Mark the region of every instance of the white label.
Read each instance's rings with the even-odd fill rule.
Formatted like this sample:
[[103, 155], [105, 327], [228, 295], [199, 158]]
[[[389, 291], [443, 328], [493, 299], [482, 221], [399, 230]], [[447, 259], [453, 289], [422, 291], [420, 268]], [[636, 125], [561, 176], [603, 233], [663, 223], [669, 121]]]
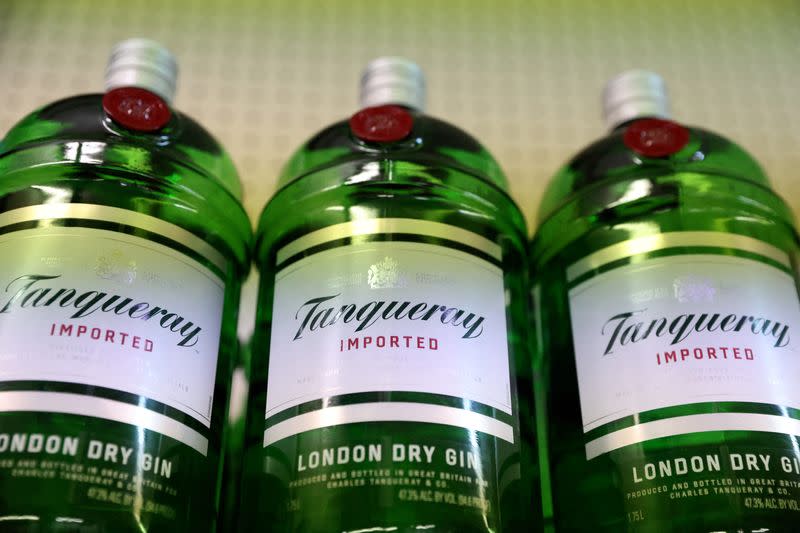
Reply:
[[160, 244], [137, 237], [99, 229], [53, 227], [19, 231], [0, 236], [0, 381], [23, 380], [69, 382], [109, 388], [144, 396], [173, 407], [209, 427], [220, 337], [224, 290], [223, 282], [204, 266]]
[[[373, 242], [350, 245], [316, 253], [284, 268], [276, 277], [266, 410], [267, 417], [304, 402], [351, 393], [378, 391], [409, 391], [439, 394], [476, 401], [511, 414], [510, 379], [507, 344], [503, 279], [501, 270], [488, 262], [464, 252], [430, 244], [402, 242]], [[381, 420], [381, 413], [371, 419]]]
[[[730, 256], [697, 254], [656, 258], [618, 268], [591, 278], [572, 289], [569, 294], [582, 417], [585, 432], [630, 415], [660, 408], [705, 402], [751, 402], [800, 407], [800, 389], [797, 385], [800, 374], [800, 309], [796, 287], [792, 277], [777, 268], [753, 260]], [[682, 433], [677, 422], [672, 421], [670, 434]], [[647, 431], [639, 431], [638, 441], [645, 440]]]

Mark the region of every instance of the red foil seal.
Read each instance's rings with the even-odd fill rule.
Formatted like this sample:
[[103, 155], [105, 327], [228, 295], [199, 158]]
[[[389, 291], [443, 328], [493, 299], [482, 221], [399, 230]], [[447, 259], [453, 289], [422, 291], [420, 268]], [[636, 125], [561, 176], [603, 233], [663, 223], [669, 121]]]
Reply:
[[688, 129], [677, 123], [662, 119], [650, 118], [635, 121], [628, 126], [623, 135], [623, 143], [635, 152], [648, 157], [664, 157], [676, 153], [688, 144], [690, 137]]
[[161, 97], [147, 90], [136, 87], [122, 87], [111, 90], [104, 95], [102, 103], [106, 114], [113, 120], [126, 128], [136, 131], [145, 132], [152, 132], [162, 129], [169, 121], [171, 117], [171, 112], [168, 106]]
[[413, 117], [407, 110], [402, 107], [394, 105], [384, 105], [364, 109], [354, 114], [350, 119], [349, 123], [351, 130], [355, 136], [364, 141], [384, 143], [399, 141], [407, 137], [411, 132], [413, 125]]

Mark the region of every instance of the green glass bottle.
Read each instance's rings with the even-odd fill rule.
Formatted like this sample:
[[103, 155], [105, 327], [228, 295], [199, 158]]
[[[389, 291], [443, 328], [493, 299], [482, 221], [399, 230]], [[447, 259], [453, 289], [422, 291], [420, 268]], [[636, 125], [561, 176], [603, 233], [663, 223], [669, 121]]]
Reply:
[[229, 405], [224, 452], [224, 464], [222, 482], [222, 496], [220, 506], [220, 518], [218, 523], [219, 531], [228, 532], [237, 531], [237, 523], [239, 511], [239, 489], [241, 481], [246, 414], [249, 386], [250, 350], [249, 343], [240, 343], [237, 363], [234, 368], [231, 384]]
[[106, 93], [77, 96], [43, 106], [13, 127], [0, 144], [0, 433], [0, 530], [17, 532], [197, 532], [214, 530], [219, 492], [221, 443], [232, 365], [240, 282], [248, 269], [251, 230], [240, 201], [241, 191], [234, 167], [223, 149], [199, 124], [170, 107], [177, 71], [174, 57], [157, 43], [135, 38], [114, 47], [106, 74]]
[[651, 72], [630, 71], [612, 80], [605, 90], [605, 110], [611, 133], [576, 155], [554, 178], [541, 205], [539, 231], [532, 244], [536, 338], [535, 376], [541, 444], [550, 463], [547, 514], [559, 531], [636, 532], [797, 532], [800, 515], [800, 410], [800, 360], [798, 356], [800, 317], [795, 271], [798, 243], [789, 208], [776, 196], [755, 160], [734, 143], [714, 133], [669, 121], [663, 81]]
[[384, 57], [369, 64], [362, 79], [361, 111], [313, 136], [288, 162], [275, 195], [263, 211], [257, 233], [257, 261], [261, 275], [256, 328], [253, 341], [251, 384], [239, 530], [291, 532], [417, 531], [458, 532], [516, 531], [530, 526], [520, 517], [530, 510], [529, 491], [519, 475], [524, 436], [517, 421], [529, 403], [523, 394], [531, 388], [525, 334], [526, 233], [523, 217], [508, 195], [506, 182], [495, 161], [474, 139], [457, 128], [422, 113], [423, 88], [420, 68], [406, 60]]

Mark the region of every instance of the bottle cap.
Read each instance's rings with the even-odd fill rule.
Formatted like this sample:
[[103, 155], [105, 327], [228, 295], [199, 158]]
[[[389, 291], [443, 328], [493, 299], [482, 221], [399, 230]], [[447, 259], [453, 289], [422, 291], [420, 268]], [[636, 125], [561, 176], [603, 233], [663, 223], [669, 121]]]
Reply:
[[364, 141], [384, 143], [395, 142], [404, 139], [411, 133], [414, 122], [412, 115], [404, 108], [396, 105], [384, 105], [364, 108], [351, 117], [349, 123], [351, 130], [355, 136]]
[[123, 87], [137, 87], [151, 92], [162, 98], [167, 104], [171, 104], [175, 94], [177, 75], [177, 62], [172, 53], [159, 43], [148, 39], [134, 38], [117, 43], [113, 48], [107, 65], [105, 77], [105, 88], [106, 92]]
[[605, 122], [609, 129], [613, 129], [622, 124], [638, 118], [670, 118], [669, 104], [665, 82], [658, 74], [644, 70], [628, 70], [616, 76], [607, 82], [603, 91], [603, 114]]
[[415, 63], [407, 59], [399, 57], [381, 57], [370, 62], [364, 70], [361, 78], [360, 93], [360, 107], [363, 108], [394, 104], [403, 106], [420, 111], [424, 110], [425, 104], [425, 84], [424, 75], [420, 67]]

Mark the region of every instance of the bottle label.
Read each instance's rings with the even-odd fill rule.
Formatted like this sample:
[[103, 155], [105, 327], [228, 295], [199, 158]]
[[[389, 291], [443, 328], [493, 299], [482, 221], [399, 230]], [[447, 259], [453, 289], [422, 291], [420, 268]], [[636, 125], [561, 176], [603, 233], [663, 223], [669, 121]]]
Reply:
[[43, 226], [0, 234], [0, 412], [28, 411], [77, 414], [130, 424], [170, 436], [206, 456], [216, 373], [225, 287], [220, 275], [195, 260], [160, 243], [137, 236], [96, 228], [59, 226]]
[[[439, 223], [400, 219], [379, 219], [368, 221], [371, 228], [360, 228], [352, 223], [326, 228], [292, 243], [278, 252], [267, 388], [265, 446], [304, 431], [354, 422], [395, 421], [427, 422], [477, 430], [513, 443], [513, 428], [508, 419], [512, 409], [506, 326], [503, 274], [498, 265], [499, 247], [476, 234]], [[375, 240], [375, 235], [390, 232], [418, 235], [417, 242]], [[408, 393], [388, 402], [373, 395], [384, 392]], [[434, 241], [443, 236], [454, 241], [450, 247]], [[356, 240], [359, 230], [374, 235], [369, 239]], [[339, 235], [352, 238], [343, 245]]]
[[[748, 237], [709, 232], [681, 232], [643, 238], [606, 248], [571, 266], [568, 271], [570, 308], [583, 427], [586, 438], [586, 457], [590, 459], [626, 446], [656, 438], [707, 431], [757, 431], [800, 435], [800, 389], [795, 385], [800, 372], [800, 306], [787, 255], [772, 246]], [[735, 255], [685, 252], [700, 245], [724, 247]], [[614, 262], [636, 254], [651, 253], [649, 257], [614, 268]]]

